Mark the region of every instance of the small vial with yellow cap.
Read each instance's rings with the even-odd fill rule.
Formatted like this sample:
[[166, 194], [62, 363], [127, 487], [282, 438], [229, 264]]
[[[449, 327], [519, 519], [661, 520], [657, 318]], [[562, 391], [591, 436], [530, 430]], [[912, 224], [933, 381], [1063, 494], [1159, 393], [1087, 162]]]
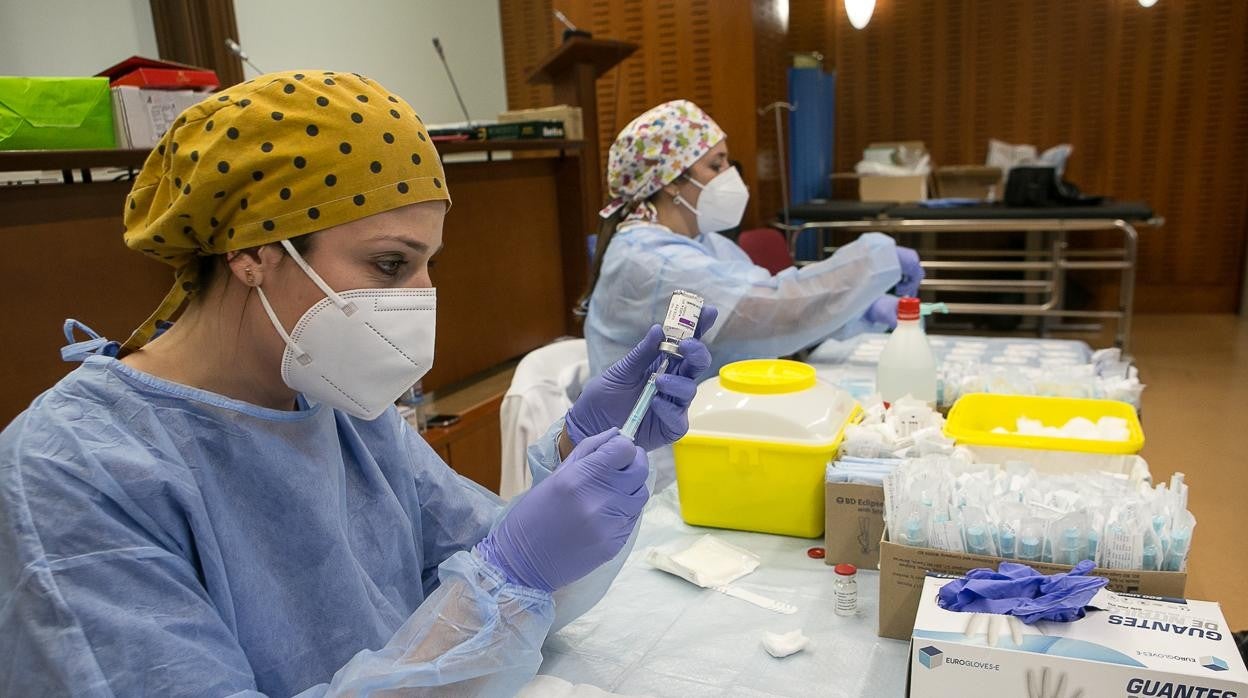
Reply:
[[683, 290], [676, 290], [669, 301], [669, 307], [663, 324], [664, 340], [660, 345], [661, 357], [657, 370], [649, 377], [633, 409], [621, 430], [622, 434], [631, 440], [635, 438], [636, 433], [657, 391], [656, 381], [658, 377], [666, 372], [672, 357], [681, 358], [678, 352], [679, 342], [694, 336], [704, 302], [702, 296]]

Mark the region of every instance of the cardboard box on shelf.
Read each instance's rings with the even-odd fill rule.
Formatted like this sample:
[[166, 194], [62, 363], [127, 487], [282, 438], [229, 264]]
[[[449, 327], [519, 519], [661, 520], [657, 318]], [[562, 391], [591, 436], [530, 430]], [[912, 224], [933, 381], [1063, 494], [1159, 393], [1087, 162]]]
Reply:
[[984, 633], [967, 634], [970, 614], [947, 611], [937, 604], [937, 592], [950, 579], [927, 576], [921, 590], [921, 600], [911, 639], [907, 695], [913, 698], [950, 698], [970, 695], [1123, 697], [1228, 698], [1248, 695], [1248, 675], [1218, 603], [1119, 594], [1104, 590], [1093, 598], [1087, 616], [1071, 623], [1041, 622], [1024, 627], [1019, 645], [1009, 633], [991, 645]]
[[894, 202], [903, 203], [923, 201], [928, 198], [928, 175], [885, 176], [881, 175], [860, 175], [859, 180], [859, 197], [862, 202]]
[[863, 160], [885, 164], [902, 165], [919, 160], [928, 153], [925, 142], [921, 140], [905, 141], [872, 142], [864, 149]]
[[213, 91], [221, 84], [214, 70], [170, 61], [147, 58], [139, 56], [132, 56], [100, 72], [97, 76], [109, 78], [112, 87], [124, 85], [155, 89]]
[[868, 171], [859, 175], [859, 199], [865, 202], [897, 202], [902, 203], [922, 201], [928, 199], [930, 168], [930, 158], [925, 143], [920, 140], [908, 141], [876, 142], [868, 144], [863, 153], [863, 163], [868, 163], [885, 168], [910, 168], [900, 170], [912, 172], [921, 167], [921, 174], [890, 174]]
[[825, 561], [829, 566], [847, 562], [861, 569], [878, 569], [880, 544], [884, 528], [883, 510], [884, 506], [883, 487], [850, 483], [825, 483]]
[[204, 93], [187, 90], [183, 91], [147, 89], [130, 86], [119, 86], [111, 88], [117, 148], [142, 149], [155, 147], [173, 122], [184, 110], [204, 99]]
[[[880, 543], [880, 593], [878, 634], [882, 637], [904, 640], [911, 636], [924, 585], [929, 572], [948, 575], [960, 576], [975, 568], [997, 568], [1002, 558], [906, 546], [889, 540], [887, 527]], [[1112, 591], [1178, 598], [1184, 597], [1187, 572], [1172, 572], [1106, 569], [1098, 568], [1090, 574], [1106, 577]], [[1058, 564], [1027, 562], [1029, 566], [1043, 573], [1050, 574], [1069, 571], [1072, 567]]]
[[980, 199], [990, 201], [999, 200], [1003, 195], [1003, 180], [1001, 168], [975, 165], [938, 166], [934, 171], [936, 195], [941, 198], [957, 198]]

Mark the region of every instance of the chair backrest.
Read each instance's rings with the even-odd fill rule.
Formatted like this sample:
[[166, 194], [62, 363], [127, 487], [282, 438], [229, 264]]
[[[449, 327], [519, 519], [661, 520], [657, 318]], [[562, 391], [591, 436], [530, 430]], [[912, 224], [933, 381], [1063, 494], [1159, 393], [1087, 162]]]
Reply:
[[793, 259], [784, 236], [781, 232], [772, 228], [760, 228], [745, 231], [741, 233], [737, 240], [738, 244], [746, 253], [756, 265], [766, 268], [773, 275], [794, 265]]
[[539, 439], [555, 421], [562, 417], [578, 396], [589, 375], [587, 345], [585, 339], [569, 339], [544, 346], [531, 352], [520, 361], [500, 408], [501, 458], [500, 497], [508, 499], [529, 488], [532, 482], [527, 460], [527, 447]]

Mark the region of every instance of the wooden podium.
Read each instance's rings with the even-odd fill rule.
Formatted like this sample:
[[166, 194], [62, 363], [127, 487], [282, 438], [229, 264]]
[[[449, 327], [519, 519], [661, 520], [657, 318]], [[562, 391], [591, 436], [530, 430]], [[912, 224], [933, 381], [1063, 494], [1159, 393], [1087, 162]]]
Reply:
[[[600, 137], [595, 85], [596, 79], [627, 58], [637, 49], [638, 45], [614, 40], [571, 37], [546, 58], [527, 79], [530, 84], [550, 83], [553, 87], [555, 103], [581, 107], [583, 120], [584, 146], [581, 154], [580, 183], [584, 205], [580, 213], [584, 235], [597, 230], [597, 212], [604, 202], [602, 188], [605, 164], [600, 152]], [[574, 258], [586, 256], [585, 243], [582, 239], [576, 252], [565, 247], [565, 255], [572, 253]]]

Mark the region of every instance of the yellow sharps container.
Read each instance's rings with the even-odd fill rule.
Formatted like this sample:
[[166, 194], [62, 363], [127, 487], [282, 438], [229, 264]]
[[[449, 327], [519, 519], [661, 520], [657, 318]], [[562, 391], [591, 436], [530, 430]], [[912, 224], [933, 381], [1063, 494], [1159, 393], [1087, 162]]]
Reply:
[[675, 468], [683, 520], [688, 524], [812, 538], [822, 535], [824, 528], [824, 483], [826, 466], [836, 453], [847, 425], [858, 419], [862, 408], [845, 392], [818, 380], [813, 366], [786, 360], [751, 360], [723, 366], [718, 376], [702, 383], [689, 411], [690, 431], [674, 447]]

